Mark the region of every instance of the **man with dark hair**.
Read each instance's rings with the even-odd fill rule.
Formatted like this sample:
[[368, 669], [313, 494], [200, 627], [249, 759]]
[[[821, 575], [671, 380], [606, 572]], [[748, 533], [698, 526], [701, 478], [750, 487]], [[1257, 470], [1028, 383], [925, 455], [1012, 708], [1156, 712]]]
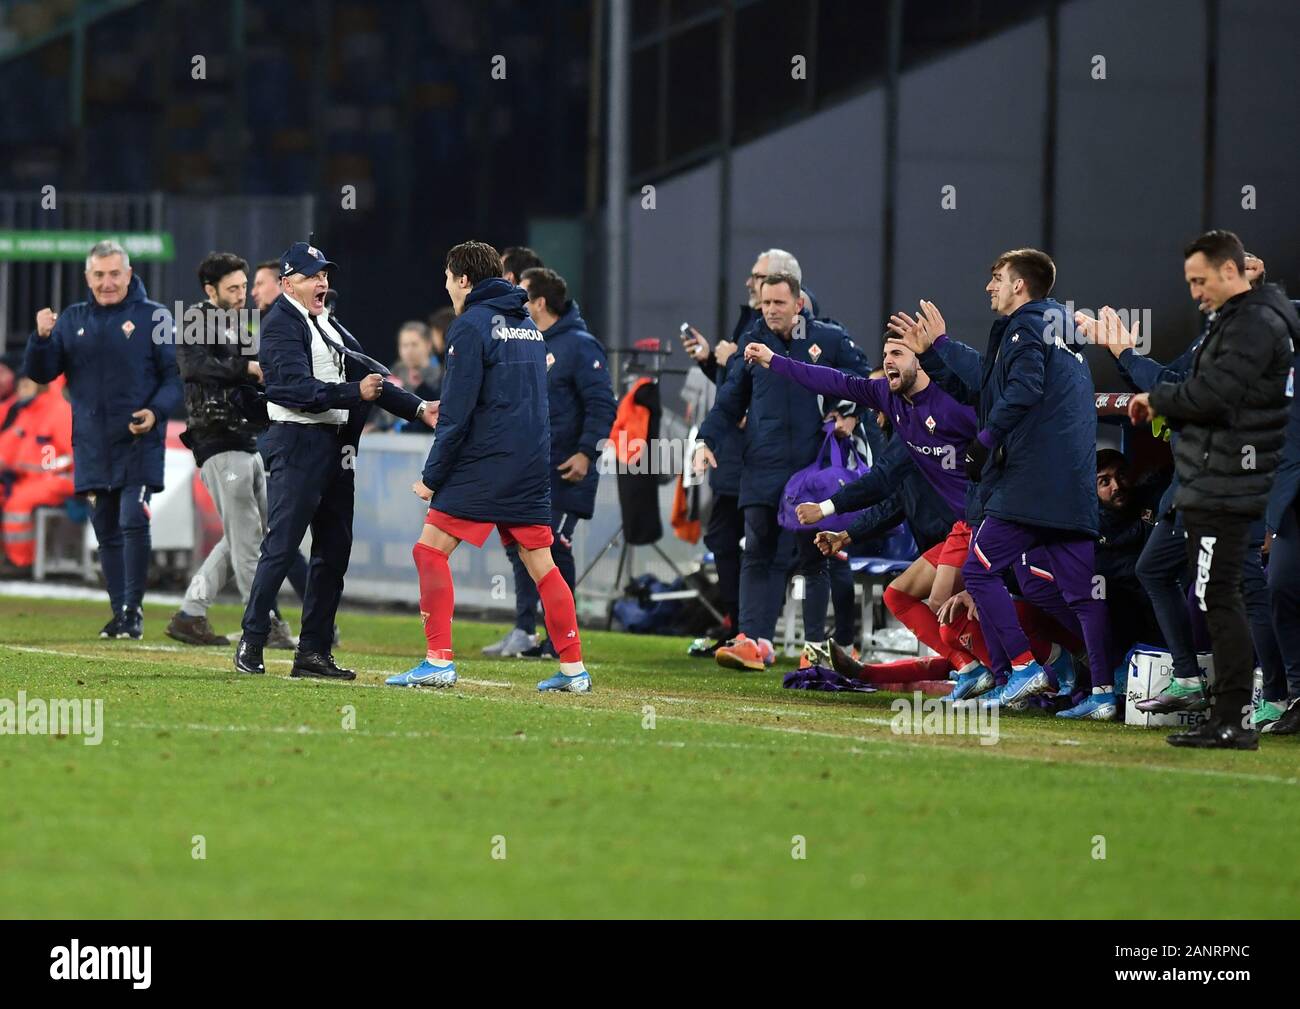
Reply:
[[[1138, 702], [1137, 707], [1146, 713], [1169, 713], [1205, 710], [1208, 700], [1197, 656], [1187, 601], [1190, 568], [1187, 562], [1186, 534], [1181, 513], [1173, 507], [1179, 479], [1176, 472], [1156, 507], [1156, 522], [1137, 561], [1136, 575], [1153, 607], [1161, 635], [1171, 655], [1173, 674], [1169, 684], [1159, 695]], [[1121, 376], [1136, 390], [1148, 392], [1161, 382], [1180, 382], [1187, 376], [1216, 313], [1209, 301], [1203, 298], [1197, 304], [1204, 318], [1199, 334], [1180, 356], [1164, 365], [1140, 351], [1138, 321], [1128, 328], [1115, 310], [1106, 305], [1095, 318], [1076, 313], [1076, 326], [1091, 342], [1103, 345], [1114, 357]], [[1278, 648], [1269, 626], [1269, 591], [1263, 575], [1261, 552], [1265, 532], [1261, 521], [1253, 530], [1244, 563], [1246, 575], [1243, 586], [1258, 651], [1266, 667], [1273, 667]], [[1264, 262], [1245, 252], [1246, 276], [1253, 286], [1263, 282]], [[1171, 447], [1177, 451], [1178, 433], [1172, 432]]]
[[93, 494], [92, 518], [113, 617], [100, 632], [101, 638], [140, 639], [143, 635], [143, 596], [151, 555], [149, 498], [164, 487], [165, 430], [168, 419], [181, 411], [183, 394], [175, 359], [173, 319], [162, 305], [149, 300], [141, 280], [133, 274], [126, 250], [114, 240], [94, 244], [85, 261], [85, 278], [92, 297], [57, 314], [47, 307], [37, 312], [36, 327], [28, 341], [23, 372], [42, 385], [65, 373], [74, 421], [75, 482], [77, 494]]
[[[230, 645], [228, 638], [213, 631], [206, 613], [233, 574], [242, 602], [247, 603], [256, 569], [267, 516], [266, 477], [262, 460], [257, 451], [257, 436], [265, 426], [246, 419], [240, 399], [255, 394], [262, 377], [249, 328], [241, 322], [246, 300], [248, 263], [234, 254], [213, 252], [200, 263], [198, 277], [206, 300], [188, 308], [183, 321], [184, 334], [177, 349], [177, 363], [185, 388], [188, 427], [180, 439], [193, 453], [203, 481], [222, 521], [223, 533], [190, 583], [180, 609], [172, 616], [165, 633], [176, 641], [197, 646]], [[293, 648], [292, 635], [285, 620], [273, 613], [268, 647]], [[200, 323], [197, 341], [190, 339], [188, 330], [196, 320]]]
[[[889, 610], [923, 643], [948, 661], [959, 676], [952, 696], [958, 700], [983, 694], [994, 687], [994, 675], [967, 649], [949, 646], [943, 639], [935, 613], [948, 598], [963, 587], [960, 573], [968, 552], [971, 530], [964, 520], [969, 480], [957, 463], [957, 454], [977, 432], [975, 411], [933, 382], [904, 341], [891, 330], [885, 334], [883, 378], [866, 379], [848, 375], [837, 369], [802, 363], [773, 353], [770, 347], [751, 342], [745, 350], [745, 363], [755, 362], [817, 394], [846, 399], [885, 413], [909, 451], [913, 462], [944, 506], [949, 527], [942, 542], [932, 545], [885, 589], [884, 600]], [[824, 502], [801, 502], [796, 509], [801, 523], [811, 525], [838, 511], [881, 499], [880, 491], [865, 499], [858, 485], [878, 487], [881, 474], [868, 473]], [[831, 532], [821, 539], [837, 547], [859, 537]]]
[[[996, 258], [986, 289], [996, 318], [983, 354], [947, 335], [944, 319], [932, 302], [922, 302], [923, 320], [911, 338], [927, 372], [946, 365], [977, 409], [978, 433], [966, 446], [963, 465], [974, 483], [979, 520], [961, 573], [976, 607], [995, 673], [1008, 679], [980, 703], [1013, 704], [1052, 689], [1050, 674], [1035, 658], [1006, 585], [1005, 576], [1029, 551], [1037, 551], [1040, 567], [1078, 621], [1089, 654], [1093, 694], [1061, 716], [1071, 718], [1113, 718], [1116, 710], [1105, 604], [1093, 597], [1094, 549], [1098, 517], [1095, 483], [1096, 416], [1091, 374], [1083, 358], [1052, 333], [1053, 320], [1064, 319], [1064, 307], [1048, 297], [1056, 279], [1052, 258], [1036, 249], [1014, 249]], [[1052, 473], [1052, 493], [1043, 493], [1043, 473]]]
[[[830, 589], [826, 559], [814, 542], [814, 531], [785, 534], [776, 521], [781, 495], [791, 476], [814, 461], [823, 441], [823, 411], [816, 393], [793, 385], [766, 368], [743, 364], [730, 371], [711, 412], [700, 427], [693, 467], [698, 473], [718, 465], [715, 449], [747, 416], [739, 499], [744, 515], [745, 549], [742, 557], [739, 632], [733, 641], [715, 651], [716, 662], [727, 668], [760, 670], [776, 661], [771, 642], [785, 591], [791, 534], [798, 553], [797, 571], [803, 575], [804, 658], [810, 663], [830, 665], [825, 629]], [[847, 370], [866, 378], [872, 368], [843, 328], [813, 319], [796, 276], [784, 272], [766, 275], [761, 284], [762, 324], [756, 323], [742, 334], [741, 362], [747, 345], [757, 342], [795, 360]]]
[[263, 314], [269, 309], [281, 292], [279, 272], [279, 262], [275, 260], [267, 260], [257, 264], [255, 275], [251, 288], [251, 294], [255, 307]]
[[355, 672], [338, 667], [331, 652], [334, 624], [351, 550], [357, 447], [372, 403], [408, 420], [433, 419], [433, 405], [384, 380], [388, 370], [362, 352], [359, 342], [324, 308], [334, 264], [308, 242], [295, 242], [280, 259], [281, 294], [263, 318], [259, 361], [265, 373], [267, 408], [271, 426], [264, 443], [268, 464], [268, 526], [243, 619], [243, 633], [234, 661], [238, 673], [264, 674], [263, 653], [276, 596], [309, 526], [312, 531], [312, 548], [300, 637], [290, 676], [353, 680]]
[[1180, 435], [1174, 455], [1180, 485], [1173, 501], [1186, 525], [1188, 559], [1195, 572], [1194, 595], [1210, 629], [1215, 665], [1209, 720], [1197, 729], [1167, 737], [1171, 745], [1210, 748], [1257, 749], [1259, 733], [1250, 725], [1253, 646], [1241, 585], [1243, 564], [1252, 524], [1263, 515], [1284, 442], [1293, 346], [1300, 338], [1300, 321], [1290, 303], [1273, 284], [1253, 288], [1245, 273], [1245, 252], [1236, 234], [1216, 229], [1200, 236], [1184, 249], [1184, 272], [1192, 297], [1209, 305], [1215, 316], [1185, 380], [1161, 383], [1130, 401], [1130, 420], [1140, 424], [1162, 415]]
[[1137, 564], [1153, 528], [1152, 516], [1163, 480], [1140, 482], [1135, 487], [1129, 480], [1128, 462], [1122, 451], [1106, 448], [1097, 451], [1096, 481], [1099, 510], [1099, 534], [1096, 552], [1096, 574], [1104, 580], [1105, 602], [1111, 629], [1113, 654], [1125, 654], [1137, 643], [1158, 643], [1160, 632], [1151, 601], [1137, 576]]
[[543, 262], [536, 252], [527, 246], [507, 247], [501, 254], [501, 276], [512, 284], [518, 285], [521, 277], [526, 270], [544, 267]]
[[472, 241], [451, 248], [446, 259], [445, 284], [458, 317], [448, 331], [447, 371], [435, 440], [420, 478], [411, 489], [430, 505], [413, 557], [419, 575], [421, 612], [425, 626], [426, 656], [418, 665], [385, 681], [392, 686], [449, 686], [457, 682], [450, 635], [455, 593], [448, 559], [464, 539], [481, 548], [495, 525], [504, 546], [517, 545], [521, 562], [536, 584], [550, 636], [558, 651], [560, 671], [538, 684], [539, 691], [588, 692], [592, 681], [584, 665], [572, 592], [552, 558], [551, 446], [545, 339], [525, 311], [526, 291], [501, 278], [501, 257], [491, 245]]
[[[527, 311], [545, 340], [550, 429], [550, 493], [552, 542], [551, 554], [571, 592], [575, 587], [577, 573], [571, 545], [579, 519], [589, 519], [593, 516], [599, 473], [593, 464], [599, 459], [598, 443], [608, 436], [617, 410], [604, 350], [589, 331], [576, 302], [569, 299], [565, 279], [546, 267], [525, 270], [519, 284], [527, 293]], [[536, 641], [536, 609], [540, 601], [534, 582], [519, 555], [517, 544], [506, 548], [513, 567], [516, 598], [516, 623], [503, 640], [482, 650], [486, 655], [541, 657], [559, 657], [552, 640]]]

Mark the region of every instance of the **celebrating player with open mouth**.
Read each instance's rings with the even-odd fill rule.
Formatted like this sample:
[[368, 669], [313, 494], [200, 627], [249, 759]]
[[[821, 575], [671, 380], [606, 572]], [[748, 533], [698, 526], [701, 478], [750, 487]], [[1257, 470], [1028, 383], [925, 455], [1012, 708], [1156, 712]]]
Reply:
[[413, 555], [419, 575], [421, 612], [427, 641], [426, 659], [411, 669], [385, 680], [395, 686], [450, 686], [457, 682], [450, 637], [455, 594], [448, 559], [463, 539], [481, 548], [495, 524], [504, 545], [518, 544], [520, 559], [537, 585], [550, 638], [560, 658], [560, 672], [537, 685], [541, 691], [589, 692], [592, 683], [583, 663], [573, 597], [551, 555], [550, 436], [545, 339], [525, 312], [526, 292], [502, 278], [500, 254], [489, 244], [471, 241], [451, 248], [446, 260], [446, 287], [458, 316], [447, 332], [447, 359], [436, 438], [414, 492], [431, 505]]

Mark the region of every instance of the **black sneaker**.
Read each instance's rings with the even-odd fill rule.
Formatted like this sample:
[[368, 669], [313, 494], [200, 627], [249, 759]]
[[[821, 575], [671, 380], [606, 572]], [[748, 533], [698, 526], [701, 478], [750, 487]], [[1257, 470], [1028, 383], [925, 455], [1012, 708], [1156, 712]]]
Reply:
[[1259, 733], [1251, 729], [1245, 729], [1233, 724], [1220, 724], [1208, 722], [1191, 731], [1170, 734], [1165, 740], [1171, 745], [1181, 747], [1257, 750], [1259, 746]]
[[519, 653], [519, 657], [543, 659], [558, 660], [558, 655], [549, 637], [544, 639], [534, 646]]
[[218, 634], [212, 629], [206, 616], [192, 616], [179, 611], [171, 617], [165, 632], [168, 637], [186, 644], [197, 646], [229, 646], [231, 643], [228, 637]]
[[237, 672], [248, 674], [265, 674], [262, 646], [255, 644], [241, 637], [234, 659], [234, 667]]
[[331, 654], [326, 653], [298, 651], [295, 655], [293, 667], [290, 674], [291, 678], [318, 678], [342, 680], [354, 680], [356, 676], [354, 671], [339, 667]]
[[720, 638], [710, 641], [706, 635], [705, 637], [696, 638], [688, 648], [688, 656], [695, 658], [713, 658], [718, 648], [724, 644], [724, 639]]
[[1300, 733], [1300, 698], [1295, 698], [1290, 701], [1286, 710], [1280, 719], [1268, 724], [1263, 731], [1271, 735], [1290, 735]]
[[828, 641], [831, 664], [835, 672], [852, 679], [864, 681], [868, 678], [864, 675], [864, 665], [847, 650], [832, 638]]
[[143, 613], [141, 608], [130, 608], [124, 607], [121, 613], [119, 630], [117, 637], [121, 639], [141, 640], [143, 636]]
[[121, 626], [121, 613], [115, 613], [113, 617], [104, 626], [99, 633], [100, 639], [115, 639], [120, 636]]

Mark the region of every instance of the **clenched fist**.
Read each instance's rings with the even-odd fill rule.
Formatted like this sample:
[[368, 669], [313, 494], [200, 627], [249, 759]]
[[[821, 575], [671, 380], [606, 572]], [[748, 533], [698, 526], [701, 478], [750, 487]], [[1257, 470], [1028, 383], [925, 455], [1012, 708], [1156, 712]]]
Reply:
[[796, 514], [801, 524], [806, 525], [813, 525], [820, 521], [825, 516], [823, 516], [820, 504], [809, 502], [799, 504], [796, 508]]
[[37, 336], [42, 339], [48, 338], [52, 332], [58, 316], [51, 308], [47, 307], [40, 310], [36, 316], [36, 326]]
[[379, 373], [373, 373], [366, 376], [360, 383], [360, 392], [361, 396], [364, 401], [374, 401], [378, 399], [384, 379]]

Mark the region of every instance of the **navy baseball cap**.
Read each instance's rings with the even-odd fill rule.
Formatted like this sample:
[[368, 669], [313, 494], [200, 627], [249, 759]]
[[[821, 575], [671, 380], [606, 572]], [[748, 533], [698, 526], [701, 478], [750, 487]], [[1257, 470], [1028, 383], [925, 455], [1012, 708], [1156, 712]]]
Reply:
[[308, 277], [316, 275], [321, 269], [337, 269], [337, 264], [326, 259], [320, 250], [307, 242], [295, 242], [280, 258], [280, 277], [282, 278], [298, 273]]

